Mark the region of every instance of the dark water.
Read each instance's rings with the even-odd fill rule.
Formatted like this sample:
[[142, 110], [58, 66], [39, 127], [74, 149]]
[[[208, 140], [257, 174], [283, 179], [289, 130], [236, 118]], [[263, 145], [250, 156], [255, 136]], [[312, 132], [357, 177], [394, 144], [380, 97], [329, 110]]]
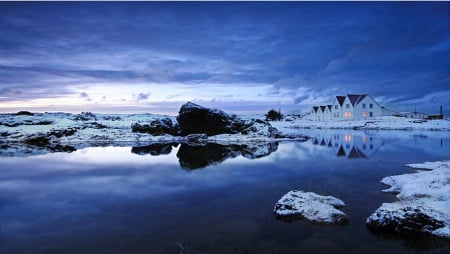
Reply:
[[[450, 253], [450, 243], [432, 238], [373, 234], [365, 227], [364, 221], [381, 203], [395, 201], [395, 196], [379, 192], [386, 187], [378, 182], [385, 176], [413, 172], [403, 164], [446, 159], [450, 158], [450, 134], [441, 132], [412, 133], [408, 132], [373, 132], [322, 131], [311, 134], [316, 137], [304, 143], [295, 142], [249, 145], [193, 147], [171, 144], [156, 144], [145, 147], [95, 147], [68, 153], [56, 153], [25, 157], [0, 157], [0, 253], [417, 253]], [[351, 219], [346, 226], [321, 226], [302, 221], [287, 223], [275, 219], [272, 210], [275, 202], [292, 188], [341, 198], [347, 205], [343, 210]]]

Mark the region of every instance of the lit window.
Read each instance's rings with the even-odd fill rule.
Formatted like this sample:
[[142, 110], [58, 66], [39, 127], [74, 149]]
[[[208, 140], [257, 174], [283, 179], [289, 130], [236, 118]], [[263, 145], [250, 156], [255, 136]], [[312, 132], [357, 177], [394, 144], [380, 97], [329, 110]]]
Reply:
[[347, 134], [344, 136], [345, 143], [346, 142], [351, 142], [352, 138], [352, 136]]
[[351, 112], [348, 111], [344, 113], [344, 117], [349, 118], [352, 116]]
[[364, 144], [367, 140], [366, 136], [362, 136], [362, 141]]
[[362, 116], [363, 118], [367, 117], [367, 116], [366, 112], [362, 112]]

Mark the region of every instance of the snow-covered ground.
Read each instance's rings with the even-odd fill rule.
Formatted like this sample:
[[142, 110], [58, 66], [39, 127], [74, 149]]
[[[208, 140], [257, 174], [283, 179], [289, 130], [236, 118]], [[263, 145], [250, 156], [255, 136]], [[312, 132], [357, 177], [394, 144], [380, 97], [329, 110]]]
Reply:
[[[176, 117], [172, 116], [149, 114], [101, 114], [83, 113], [79, 114], [59, 113], [36, 113], [32, 115], [0, 114], [0, 151], [2, 155], [17, 155], [44, 152], [49, 146], [51, 151], [67, 151], [92, 146], [140, 146], [158, 142], [188, 142], [186, 137], [166, 134], [156, 135], [133, 132], [131, 126], [137, 123], [149, 123], [156, 120], [169, 119], [176, 124]], [[394, 117], [386, 117], [355, 121], [337, 121], [319, 122], [306, 120], [293, 116], [287, 116], [281, 121], [255, 121], [255, 119], [264, 120], [264, 115], [248, 115], [238, 117], [246, 123], [251, 123], [251, 131], [245, 134], [241, 133], [233, 134], [221, 134], [208, 137], [207, 142], [226, 144], [254, 142], [271, 142], [288, 139], [305, 141], [305, 136], [312, 136], [310, 132], [319, 129], [352, 129], [397, 130], [428, 130], [450, 132], [450, 121], [444, 120], [425, 121]]]
[[318, 121], [304, 120], [298, 117], [292, 116], [288, 116], [282, 121], [276, 122], [272, 122], [272, 125], [282, 132], [287, 131], [292, 131], [298, 129], [354, 129], [377, 130], [427, 130], [446, 131], [450, 131], [450, 120], [431, 120], [415, 119], [400, 117], [388, 116], [371, 118], [363, 120], [347, 121], [348, 120], [325, 121]]
[[[409, 164], [406, 166], [421, 170], [420, 172], [383, 178], [381, 182], [392, 187], [383, 191], [390, 193], [397, 193], [396, 197], [399, 201], [392, 203], [384, 203], [368, 218], [366, 222], [369, 227], [374, 229], [391, 231], [413, 233], [420, 232], [429, 234], [444, 238], [450, 239], [450, 161], [440, 161], [436, 162], [426, 162], [422, 164]], [[421, 171], [423, 170], [432, 170], [430, 171]]]

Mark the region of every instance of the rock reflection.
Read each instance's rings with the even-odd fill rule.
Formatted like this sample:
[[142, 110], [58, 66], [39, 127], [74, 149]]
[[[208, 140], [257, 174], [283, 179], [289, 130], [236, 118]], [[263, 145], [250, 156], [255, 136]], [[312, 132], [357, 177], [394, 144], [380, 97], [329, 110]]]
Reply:
[[184, 169], [190, 170], [202, 168], [207, 166], [217, 164], [231, 158], [234, 158], [240, 155], [246, 158], [253, 159], [264, 157], [269, 155], [278, 149], [278, 142], [272, 143], [258, 143], [242, 144], [225, 145], [213, 143], [209, 143], [201, 145], [193, 146], [182, 144], [179, 149], [177, 155], [181, 167]]
[[142, 155], [150, 154], [150, 155], [154, 156], [163, 155], [167, 155], [171, 153], [172, 151], [172, 147], [177, 147], [179, 143], [154, 143], [146, 146], [136, 147], [132, 147], [131, 152], [135, 154]]
[[[176, 155], [179, 161], [181, 168], [189, 170], [197, 169], [221, 163], [228, 159], [234, 158], [240, 156], [250, 159], [255, 159], [267, 156], [274, 152], [278, 149], [278, 142], [260, 142], [256, 143], [236, 144], [199, 143], [182, 143], [180, 146]], [[146, 146], [136, 147], [132, 147], [131, 152], [140, 155], [145, 155], [149, 154], [153, 156], [164, 155], [169, 155], [173, 149], [178, 147], [180, 143], [154, 143]]]

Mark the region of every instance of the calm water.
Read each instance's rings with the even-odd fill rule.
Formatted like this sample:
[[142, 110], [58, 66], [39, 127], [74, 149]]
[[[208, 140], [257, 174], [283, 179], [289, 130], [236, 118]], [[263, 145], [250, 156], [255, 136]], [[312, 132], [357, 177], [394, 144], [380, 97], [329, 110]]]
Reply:
[[[304, 143], [288, 142], [260, 145], [264, 152], [257, 152], [254, 146], [230, 146], [210, 145], [206, 147], [192, 147], [173, 144], [142, 147], [97, 147], [84, 149], [69, 153], [56, 153], [24, 157], [0, 157], [0, 253], [416, 253], [450, 253], [450, 243], [426, 238], [396, 237], [371, 233], [364, 225], [365, 219], [384, 202], [395, 201], [394, 195], [380, 193], [384, 186], [378, 182], [385, 176], [413, 172], [403, 164], [446, 159], [450, 159], [450, 134], [439, 132], [412, 133], [408, 132], [321, 131], [311, 134], [316, 137]], [[293, 189], [311, 191], [340, 198], [348, 205], [342, 210], [351, 218], [346, 226], [321, 226], [302, 221], [288, 223], [275, 219], [272, 210], [275, 203], [282, 195]]]

